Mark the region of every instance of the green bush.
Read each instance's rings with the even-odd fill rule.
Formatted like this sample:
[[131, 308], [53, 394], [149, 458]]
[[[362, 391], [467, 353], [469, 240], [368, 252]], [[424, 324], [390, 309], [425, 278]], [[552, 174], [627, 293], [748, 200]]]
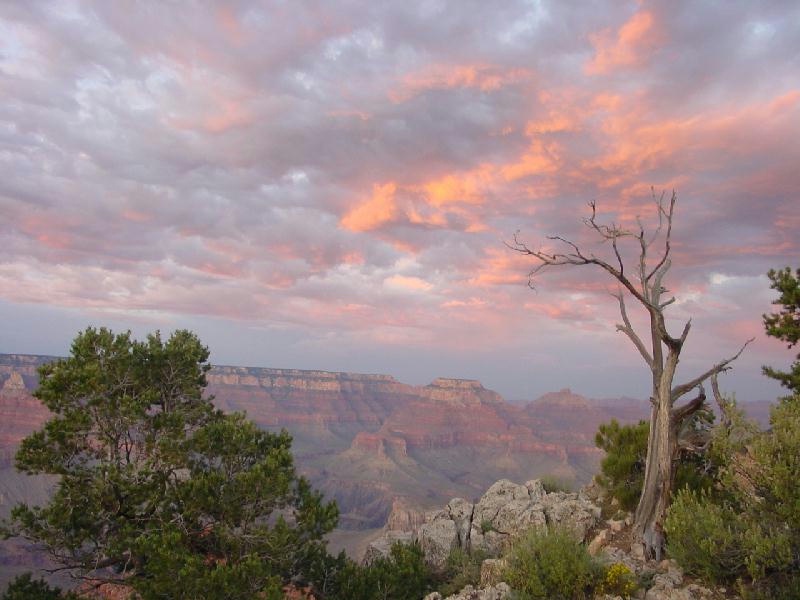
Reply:
[[515, 591], [521, 600], [549, 599], [568, 600], [578, 600], [589, 597], [602, 576], [602, 569], [588, 553], [584, 545], [576, 541], [570, 532], [560, 529], [551, 529], [544, 531], [532, 530], [515, 542], [507, 555], [507, 566], [504, 574], [505, 580]]
[[455, 548], [451, 552], [447, 560], [444, 572], [441, 576], [442, 583], [437, 587], [443, 598], [456, 593], [468, 585], [477, 586], [480, 582], [482, 561], [489, 557], [486, 552], [480, 551], [467, 552], [460, 548]]
[[[731, 424], [715, 433], [710, 452], [717, 465], [714, 494], [679, 494], [669, 511], [665, 524], [669, 552], [688, 570], [713, 580], [738, 580], [742, 597], [754, 599], [779, 598], [800, 598], [800, 497], [797, 483], [800, 479], [800, 378], [800, 355], [788, 373], [765, 367], [765, 374], [780, 381], [792, 394], [781, 399], [771, 412], [770, 431], [759, 431], [746, 423], [740, 411], [731, 410]], [[779, 312], [763, 316], [768, 335], [781, 339], [792, 348], [800, 339], [800, 269], [795, 276], [789, 269], [769, 272], [772, 287], [782, 293], [774, 303], [783, 307]]]
[[732, 507], [712, 502], [707, 493], [682, 490], [675, 497], [669, 511], [665, 524], [669, 554], [678, 561], [687, 572], [698, 575], [704, 579], [719, 582], [729, 580], [742, 572], [746, 565], [746, 550], [741, 546], [745, 527], [736, 511]]
[[567, 482], [553, 475], [545, 475], [540, 480], [546, 493], [565, 492], [572, 492], [573, 490], [571, 485]]
[[418, 600], [433, 589], [434, 576], [430, 568], [424, 561], [424, 555], [419, 544], [406, 544], [398, 542], [392, 546], [388, 557], [379, 557], [364, 567], [348, 560], [339, 574], [336, 583], [328, 597], [338, 600]]
[[[605, 451], [606, 455], [601, 463], [601, 473], [598, 478], [599, 482], [620, 505], [623, 510], [632, 511], [636, 508], [643, 486], [649, 431], [649, 422], [641, 421], [635, 425], [621, 425], [615, 420], [600, 426], [595, 438], [595, 445]], [[678, 490], [687, 487], [694, 490], [709, 489], [713, 481], [710, 475], [713, 471], [707, 457], [693, 453], [685, 452], [680, 455], [675, 474], [674, 489]], [[706, 409], [701, 409], [689, 418], [682, 429], [692, 431], [708, 430], [713, 422], [713, 414]]]
[[61, 589], [57, 587], [51, 587], [43, 579], [33, 580], [30, 573], [25, 573], [15, 578], [8, 586], [2, 596], [0, 596], [0, 600], [77, 600], [77, 597], [72, 593], [62, 593]]
[[[800, 398], [797, 403], [784, 402], [772, 410], [772, 431], [755, 433], [731, 443], [729, 433], [720, 436], [723, 453], [716, 449], [721, 463], [715, 493], [682, 491], [676, 495], [665, 522], [668, 550], [686, 571], [711, 581], [728, 582], [743, 578], [756, 582], [751, 592], [757, 589], [772, 590], [774, 582], [795, 581], [792, 574], [800, 570], [800, 501], [797, 494], [797, 482], [800, 477]], [[770, 591], [763, 597], [772, 597]]]
[[614, 419], [609, 423], [600, 425], [595, 438], [595, 445], [605, 451], [606, 455], [601, 464], [601, 472], [598, 481], [620, 505], [625, 510], [633, 510], [638, 502], [643, 484], [649, 425], [646, 421], [641, 421], [636, 425], [621, 425]]

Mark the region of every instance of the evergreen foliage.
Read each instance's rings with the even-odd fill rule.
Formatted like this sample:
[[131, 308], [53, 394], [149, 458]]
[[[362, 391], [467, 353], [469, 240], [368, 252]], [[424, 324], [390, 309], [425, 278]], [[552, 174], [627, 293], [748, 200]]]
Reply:
[[[800, 340], [800, 268], [793, 275], [790, 267], [779, 270], [770, 270], [767, 275], [771, 281], [771, 289], [777, 290], [781, 295], [772, 303], [781, 307], [780, 311], [763, 316], [764, 323], [767, 334], [785, 342], [791, 350]], [[771, 367], [763, 367], [764, 373], [768, 376], [779, 381], [794, 394], [800, 393], [800, 354], [798, 354], [795, 361], [788, 372], [778, 370]]]
[[[765, 373], [780, 380], [792, 393], [771, 409], [770, 430], [763, 432], [745, 424], [741, 413], [735, 413], [732, 426], [717, 432], [712, 444], [712, 451], [719, 466], [713, 493], [697, 494], [686, 492], [679, 495], [669, 512], [665, 524], [669, 550], [687, 570], [719, 582], [745, 578], [751, 582], [745, 591], [752, 597], [773, 598], [800, 598], [800, 499], [798, 484], [800, 477], [800, 387], [795, 377], [800, 370], [800, 361], [795, 361], [790, 374], [766, 368]], [[784, 306], [780, 312], [763, 317], [767, 333], [788, 343], [790, 348], [797, 343], [800, 327], [798, 304], [798, 278], [787, 269], [768, 273], [774, 288], [782, 293], [776, 303]]]
[[396, 542], [391, 548], [389, 556], [377, 558], [367, 565], [362, 566], [343, 558], [343, 567], [338, 575], [336, 583], [328, 597], [337, 600], [418, 600], [432, 590], [435, 579], [434, 574], [424, 560], [424, 555], [418, 543], [408, 544]]
[[614, 418], [610, 423], [601, 424], [595, 438], [595, 445], [607, 453], [601, 463], [601, 473], [598, 477], [599, 482], [619, 503], [622, 509], [630, 511], [635, 508], [642, 491], [649, 427], [649, 422], [641, 421], [635, 425], [620, 425]]
[[[632, 511], [636, 506], [641, 494], [644, 478], [649, 430], [650, 424], [644, 420], [635, 425], [621, 425], [613, 418], [609, 423], [601, 424], [595, 438], [595, 445], [607, 453], [601, 463], [601, 472], [598, 477], [598, 481], [620, 505], [623, 510]], [[687, 487], [694, 489], [708, 488], [712, 481], [708, 474], [711, 467], [706, 458], [695, 453], [684, 452], [680, 454], [674, 479], [675, 490]], [[714, 417], [708, 410], [702, 409], [694, 413], [685, 424], [685, 431], [700, 431], [709, 427]]]
[[4, 593], [0, 596], [0, 600], [77, 600], [77, 596], [71, 593], [62, 593], [61, 589], [57, 587], [52, 587], [43, 580], [33, 580], [30, 573], [25, 573], [17, 577], [9, 584]]
[[[771, 419], [772, 430], [740, 438], [738, 443], [725, 442], [729, 451], [720, 469], [714, 493], [696, 493], [686, 490], [678, 494], [665, 522], [669, 551], [688, 572], [695, 573], [712, 581], [727, 582], [746, 577], [755, 582], [757, 586], [770, 586], [777, 581], [783, 581], [800, 571], [800, 499], [797, 492], [800, 479], [800, 402], [785, 402], [773, 408]], [[795, 597], [800, 599], [800, 584]]]
[[334, 503], [326, 503], [294, 469], [288, 433], [266, 433], [240, 415], [223, 415], [203, 394], [209, 352], [192, 333], [178, 330], [165, 342], [157, 332], [142, 342], [131, 339], [130, 333], [116, 334], [106, 329], [89, 328], [75, 337], [70, 357], [40, 368], [40, 388], [34, 393], [54, 414], [42, 429], [25, 438], [16, 457], [17, 467], [29, 474], [42, 473], [60, 476], [48, 506], [15, 506], [7, 531], [44, 545], [54, 560], [78, 575], [129, 585], [144, 598], [228, 598], [279, 597], [283, 583], [307, 580], [315, 562], [325, 555], [323, 536], [335, 526], [339, 514]]

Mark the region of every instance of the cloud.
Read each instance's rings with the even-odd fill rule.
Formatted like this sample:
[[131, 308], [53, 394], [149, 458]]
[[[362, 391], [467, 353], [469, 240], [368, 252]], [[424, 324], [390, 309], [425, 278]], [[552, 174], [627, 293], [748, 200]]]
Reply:
[[505, 69], [497, 65], [482, 64], [474, 65], [443, 65], [439, 64], [424, 67], [421, 71], [408, 74], [404, 76], [400, 84], [389, 92], [390, 99], [395, 102], [404, 102], [417, 95], [426, 92], [462, 88], [471, 88], [484, 92], [495, 92], [506, 86], [518, 84], [532, 80], [533, 75], [532, 71], [522, 68], [515, 68]]
[[[529, 291], [530, 262], [503, 246], [517, 230], [528, 243], [547, 245], [546, 235], [561, 234], [602, 253], [582, 224], [588, 200], [596, 200], [602, 217], [633, 227], [638, 215], [652, 224], [651, 188], [679, 191], [671, 288], [685, 300], [675, 306], [676, 318], [698, 314], [698, 338], [733, 340], [730, 331], [750, 331], [768, 307], [769, 292], [757, 293], [767, 268], [793, 263], [797, 256], [800, 85], [795, 62], [800, 9], [791, 2], [734, 3], [721, 7], [685, 2], [604, 3], [580, 6], [551, 2], [467, 2], [458, 11], [437, 3], [299, 5], [242, 1], [189, 11], [177, 4], [120, 6], [106, 2], [3, 3], [0, 14], [0, 293], [9, 320], [20, 305], [85, 312], [87, 321], [103, 316], [192, 323], [201, 328], [215, 319], [244, 331], [280, 331], [299, 360], [310, 347], [321, 365], [343, 348], [377, 366], [380, 347], [407, 348], [411, 357], [430, 346], [461, 357], [490, 378], [503, 371], [519, 390], [531, 367], [518, 357], [547, 358], [542, 346], [569, 356], [614, 338], [615, 307], [602, 274], [581, 270], [543, 273]], [[714, 272], [746, 283], [741, 299], [709, 281]], [[274, 354], [259, 346], [251, 362], [269, 363]], [[485, 359], [484, 353], [514, 356], [513, 366]], [[602, 349], [622, 365], [626, 350]]]
[[589, 36], [595, 51], [593, 58], [586, 64], [585, 70], [589, 75], [604, 74], [616, 69], [635, 67], [640, 67], [648, 61], [651, 53], [656, 49], [661, 41], [661, 35], [654, 15], [651, 11], [641, 10], [635, 13], [613, 34], [608, 28]]
[[390, 222], [397, 216], [398, 210], [396, 205], [395, 196], [398, 186], [392, 182], [384, 184], [374, 186], [372, 197], [364, 203], [357, 206], [342, 218], [342, 226], [353, 231], [368, 231]]

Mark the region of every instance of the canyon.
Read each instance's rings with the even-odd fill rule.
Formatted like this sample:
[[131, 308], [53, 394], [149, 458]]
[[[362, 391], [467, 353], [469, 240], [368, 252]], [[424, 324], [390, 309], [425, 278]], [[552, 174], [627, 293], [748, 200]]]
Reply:
[[[648, 416], [647, 401], [628, 399], [591, 400], [564, 389], [523, 404], [512, 404], [474, 380], [440, 378], [423, 387], [405, 384], [388, 375], [226, 366], [214, 366], [207, 375], [207, 393], [214, 396], [214, 403], [224, 411], [242, 411], [262, 428], [273, 431], [285, 429], [293, 436], [293, 451], [298, 470], [328, 497], [336, 500], [341, 510], [340, 527], [331, 544], [357, 554], [368, 534], [388, 525], [393, 529], [409, 529], [419, 524], [425, 512], [457, 496], [475, 501], [495, 480], [527, 481], [547, 475], [573, 488], [587, 483], [596, 472], [603, 454], [593, 444], [598, 425], [614, 418], [626, 424]], [[55, 357], [0, 353], [0, 517], [5, 517], [17, 501], [44, 502], [52, 482], [44, 477], [28, 477], [15, 471], [12, 458], [21, 440], [44, 423], [49, 413], [32, 395], [38, 383], [37, 367]], [[0, 563], [7, 565], [28, 560], [18, 546], [5, 542]]]

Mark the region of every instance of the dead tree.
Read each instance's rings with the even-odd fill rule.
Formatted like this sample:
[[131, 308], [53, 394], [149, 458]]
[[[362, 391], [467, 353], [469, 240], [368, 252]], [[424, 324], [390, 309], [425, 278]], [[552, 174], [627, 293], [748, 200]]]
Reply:
[[[552, 236], [547, 238], [563, 248], [561, 252], [530, 248], [515, 235], [513, 243], [507, 244], [511, 249], [534, 258], [539, 264], [529, 273], [529, 286], [537, 274], [549, 267], [592, 265], [605, 271], [620, 286], [614, 295], [618, 303], [622, 321], [615, 328], [628, 337], [646, 363], [652, 375], [651, 414], [644, 483], [641, 496], [635, 513], [634, 530], [637, 538], [644, 543], [647, 555], [660, 557], [663, 546], [662, 523], [670, 501], [680, 444], [678, 439], [682, 426], [703, 404], [706, 399], [703, 382], [728, 368], [729, 364], [737, 358], [751, 340], [747, 341], [734, 355], [719, 362], [691, 380], [675, 385], [674, 378], [680, 355], [691, 328], [691, 318], [684, 326], [679, 336], [675, 337], [668, 332], [665, 323], [664, 311], [676, 300], [672, 297], [665, 299], [665, 277], [671, 266], [671, 238], [676, 195], [674, 191], [667, 203], [663, 194], [659, 197], [653, 196], [658, 212], [658, 226], [648, 235], [641, 221], [637, 219], [637, 229], [626, 229], [614, 223], [606, 225], [598, 222], [595, 202], [590, 203], [591, 216], [583, 222], [601, 241], [610, 245], [609, 260], [599, 258], [564, 237]], [[632, 297], [649, 317], [649, 336], [643, 337], [634, 330], [626, 306], [626, 297]], [[627, 269], [621, 248], [623, 243], [633, 243], [638, 256], [636, 263]], [[678, 401], [694, 389], [698, 391], [694, 398], [678, 406]]]

